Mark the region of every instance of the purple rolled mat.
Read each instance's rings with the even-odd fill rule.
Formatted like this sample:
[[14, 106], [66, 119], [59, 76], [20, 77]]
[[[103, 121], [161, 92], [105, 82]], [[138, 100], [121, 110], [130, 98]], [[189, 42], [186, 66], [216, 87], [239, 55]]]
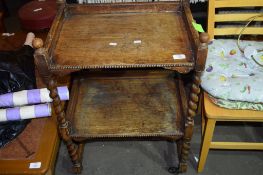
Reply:
[[12, 121], [26, 119], [38, 118], [51, 116], [51, 107], [50, 103], [45, 103], [47, 104], [42, 104], [26, 106], [10, 108], [2, 109], [0, 109], [0, 122], [7, 121]]
[[[46, 88], [42, 88], [44, 89], [38, 89], [26, 90], [10, 93], [0, 95], [0, 107], [10, 107], [28, 105], [32, 104], [45, 103], [52, 102], [52, 100], [49, 96], [49, 90]], [[69, 91], [67, 87], [66, 86], [62, 86], [57, 88], [58, 94], [61, 100], [68, 100], [69, 98]]]

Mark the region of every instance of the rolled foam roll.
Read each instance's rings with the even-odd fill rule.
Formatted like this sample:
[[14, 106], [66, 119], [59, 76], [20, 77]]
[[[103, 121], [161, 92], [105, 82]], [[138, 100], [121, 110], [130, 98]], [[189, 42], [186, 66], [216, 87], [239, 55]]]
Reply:
[[[40, 89], [24, 90], [22, 91], [14, 92], [0, 95], [0, 106], [1, 108], [6, 107], [11, 107], [29, 105], [43, 103], [47, 103], [52, 102], [52, 100], [49, 95], [50, 92], [49, 91], [47, 88], [44, 88]], [[68, 100], [69, 98], [69, 91], [67, 87], [66, 86], [62, 86], [57, 88], [58, 94], [61, 100]]]
[[13, 121], [25, 119], [29, 119], [46, 117], [51, 116], [51, 107], [50, 103], [45, 103], [47, 104], [42, 104], [27, 106], [18, 107], [12, 108], [0, 109], [0, 122], [7, 121]]

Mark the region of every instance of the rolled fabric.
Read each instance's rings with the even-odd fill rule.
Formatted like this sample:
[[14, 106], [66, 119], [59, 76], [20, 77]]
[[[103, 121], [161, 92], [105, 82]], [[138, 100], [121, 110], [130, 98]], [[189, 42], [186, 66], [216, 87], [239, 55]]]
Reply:
[[[39, 89], [25, 90], [16, 92], [8, 93], [0, 95], [0, 107], [11, 107], [28, 105], [42, 103], [47, 103], [52, 102], [52, 100], [49, 96], [50, 93], [48, 89], [46, 88], [41, 88], [43, 89]], [[61, 86], [63, 87], [57, 87], [58, 94], [61, 100], [68, 100], [69, 98], [69, 91], [67, 87], [65, 86]]]
[[0, 122], [7, 121], [12, 121], [26, 119], [38, 118], [51, 116], [51, 107], [50, 103], [45, 103], [47, 104], [42, 104], [27, 106], [18, 107], [12, 108], [0, 109]]

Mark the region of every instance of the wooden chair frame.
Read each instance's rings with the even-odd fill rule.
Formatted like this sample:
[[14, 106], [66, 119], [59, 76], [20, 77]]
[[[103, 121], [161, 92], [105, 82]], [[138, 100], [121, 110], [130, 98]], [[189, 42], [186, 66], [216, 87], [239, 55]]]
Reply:
[[[228, 22], [238, 22], [242, 21], [244, 22], [248, 20], [250, 18], [254, 16], [260, 14], [258, 13], [238, 13], [216, 14], [216, 9], [228, 8], [232, 8], [253, 7], [262, 7], [263, 5], [263, 1], [261, 0], [237, 0], [239, 1], [233, 0], [210, 0], [208, 6], [208, 16], [207, 31], [211, 39], [213, 39], [215, 35], [216, 36], [234, 35], [238, 35], [242, 28], [243, 27], [229, 27], [219, 28], [215, 27], [215, 23]], [[243, 34], [263, 34], [263, 28], [261, 27], [248, 27], [244, 32]], [[254, 20], [256, 21], [263, 21], [263, 17], [258, 18]]]
[[[215, 126], [217, 121], [227, 121], [238, 122], [242, 121], [247, 122], [263, 122], [263, 111], [239, 110], [234, 110], [222, 108], [213, 104], [209, 98], [207, 93], [204, 93], [203, 98], [202, 123], [202, 142], [199, 161], [198, 168], [199, 173], [203, 171], [207, 156], [210, 149], [230, 149], [253, 150], [263, 150], [263, 143], [247, 142], [213, 142], [212, 139], [214, 131]], [[208, 33], [212, 39], [215, 36], [234, 35], [238, 35], [242, 29], [241, 27], [216, 28], [214, 23], [225, 22], [229, 22], [233, 21], [236, 22], [241, 21], [245, 22], [250, 18], [260, 13], [250, 13], [216, 14], [216, 8], [253, 7], [263, 7], [263, 0], [249, 0], [251, 1], [243, 0], [236, 1], [234, 0], [210, 0], [208, 10]], [[244, 34], [263, 34], [263, 27], [248, 27], [244, 32]], [[262, 17], [255, 19], [258, 21], [263, 21]]]

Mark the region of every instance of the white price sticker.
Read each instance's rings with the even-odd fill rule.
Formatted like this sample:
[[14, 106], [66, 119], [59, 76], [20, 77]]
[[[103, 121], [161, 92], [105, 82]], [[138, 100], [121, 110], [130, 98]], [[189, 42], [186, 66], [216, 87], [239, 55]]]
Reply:
[[181, 59], [185, 59], [187, 57], [183, 54], [174, 54], [173, 57], [174, 60]]
[[33, 12], [42, 11], [44, 9], [40, 8], [36, 8], [38, 9], [34, 9]]
[[134, 40], [134, 44], [141, 44], [142, 41], [140, 40]]
[[8, 36], [6, 37], [14, 36], [16, 34], [14, 33], [2, 33], [2, 36]]
[[117, 43], [113, 42], [109, 43], [110, 46], [117, 46]]
[[41, 162], [32, 162], [31, 164], [30, 162], [29, 169], [36, 169], [41, 168]]

